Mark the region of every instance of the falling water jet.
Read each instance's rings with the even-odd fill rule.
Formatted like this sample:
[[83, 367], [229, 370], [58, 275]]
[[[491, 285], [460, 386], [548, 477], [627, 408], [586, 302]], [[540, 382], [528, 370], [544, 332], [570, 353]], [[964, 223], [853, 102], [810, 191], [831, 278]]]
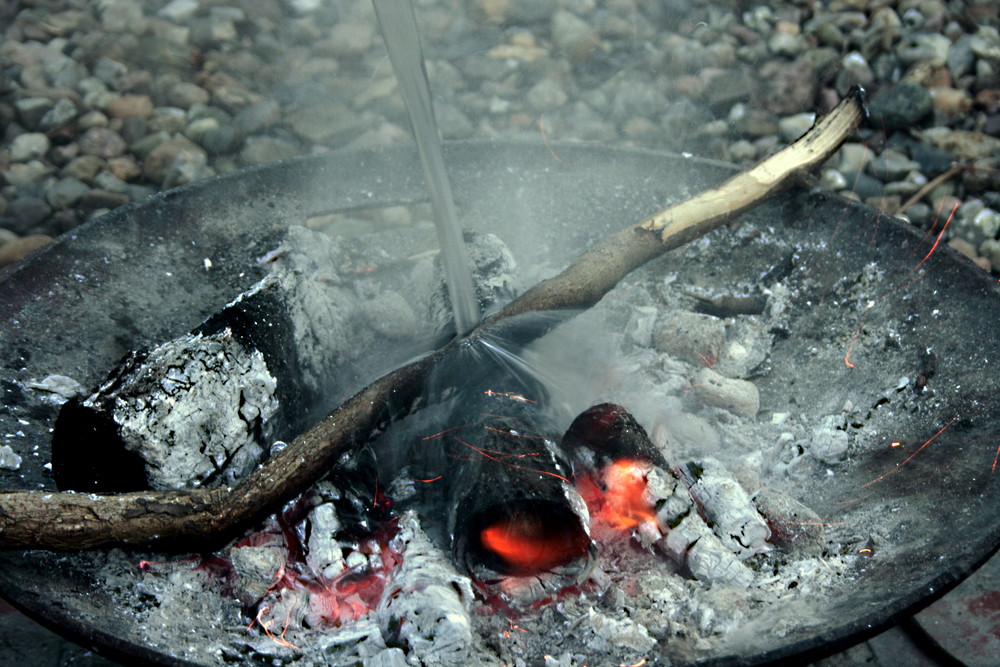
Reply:
[[372, 0], [390, 59], [409, 117], [429, 191], [438, 236], [442, 251], [442, 261], [458, 334], [462, 335], [472, 330], [479, 321], [480, 313], [473, 286], [467, 253], [463, 241], [449, 181], [445, 171], [439, 132], [434, 113], [414, 11], [410, 0]]

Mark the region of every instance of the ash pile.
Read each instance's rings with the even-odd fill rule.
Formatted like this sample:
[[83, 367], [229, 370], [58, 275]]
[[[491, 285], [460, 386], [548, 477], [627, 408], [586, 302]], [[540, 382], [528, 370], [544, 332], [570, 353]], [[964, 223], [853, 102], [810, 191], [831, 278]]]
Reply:
[[[212, 554], [184, 558], [151, 556], [140, 563], [115, 551], [105, 564], [103, 585], [117, 594], [147, 633], [149, 642], [202, 665], [242, 661], [275, 664], [626, 664], [655, 658], [683, 664], [740, 644], [764, 617], [778, 634], [825, 622], [810, 616], [808, 600], [850, 583], [861, 538], [826, 522], [803, 501], [801, 482], [840, 464], [855, 446], [839, 414], [761, 416], [757, 378], [766, 375], [775, 336], [781, 335], [796, 288], [793, 275], [774, 276], [725, 294], [709, 293], [701, 283], [649, 273], [525, 349], [509, 331], [475, 339], [443, 364], [427, 390], [429, 407], [404, 420], [262, 526]], [[420, 309], [440, 328], [445, 296], [432, 262], [419, 257], [394, 279], [331, 273], [329, 266], [369, 266], [344, 248], [302, 230], [292, 230], [284, 247], [264, 259], [275, 271], [192, 334], [129, 358], [92, 394], [69, 405], [63, 415], [113, 439], [141, 485], [162, 488], [226, 483], [244, 474], [315, 412], [297, 409], [319, 394], [343, 397], [368, 380], [352, 370], [363, 341], [380, 350], [417, 331]], [[480, 239], [480, 300], [491, 301], [514, 289], [516, 266], [498, 239]], [[58, 479], [93, 490], [122, 490], [67, 455], [55, 466]], [[191, 427], [206, 436], [185, 448], [175, 419], [189, 424], [194, 414], [204, 419]], [[282, 323], [266, 329], [278, 342], [253, 337], [261, 321]], [[203, 381], [212, 385], [210, 398], [187, 389]], [[211, 402], [211, 410], [185, 408], [194, 399]], [[541, 316], [522, 326], [552, 326]], [[229, 387], [234, 371], [247, 386]], [[420, 299], [405, 291], [419, 282]]]

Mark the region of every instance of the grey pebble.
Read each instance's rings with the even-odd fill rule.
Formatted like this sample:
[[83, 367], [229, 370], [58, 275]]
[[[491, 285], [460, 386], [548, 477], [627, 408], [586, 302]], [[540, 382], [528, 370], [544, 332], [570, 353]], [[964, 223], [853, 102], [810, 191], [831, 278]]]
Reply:
[[189, 159], [181, 158], [183, 154], [206, 157], [204, 150], [198, 145], [183, 137], [178, 137], [161, 142], [146, 155], [143, 167], [143, 174], [145, 178], [154, 183], [163, 184], [174, 165], [180, 159]]
[[48, 151], [51, 145], [50, 141], [46, 135], [42, 133], [26, 133], [18, 136], [11, 142], [9, 150], [10, 154], [10, 159], [15, 162], [26, 162], [44, 156]]
[[858, 172], [864, 170], [873, 161], [875, 156], [873, 151], [866, 145], [858, 143], [845, 143], [840, 149], [835, 157], [837, 160], [837, 170], [846, 175]]
[[86, 182], [91, 181], [104, 166], [104, 160], [94, 155], [83, 155], [73, 159], [63, 167], [62, 172], [64, 176], [71, 177]]
[[279, 103], [271, 98], [258, 103], [249, 105], [238, 112], [233, 120], [236, 131], [244, 136], [254, 134], [279, 122], [281, 118], [281, 108]]
[[22, 125], [30, 130], [39, 129], [41, 120], [49, 110], [53, 107], [53, 103], [50, 99], [41, 97], [28, 97], [15, 100], [13, 104]]
[[76, 204], [79, 200], [90, 188], [87, 184], [75, 178], [69, 177], [61, 179], [51, 186], [46, 193], [46, 199], [51, 206], [56, 209], [68, 208]]
[[23, 196], [15, 199], [9, 203], [4, 212], [5, 222], [4, 226], [21, 235], [25, 234], [48, 217], [52, 211], [51, 207], [42, 198], [27, 196]]
[[36, 185], [46, 176], [54, 171], [54, 169], [38, 160], [32, 160], [26, 163], [14, 163], [7, 169], [2, 172], [5, 181], [7, 185], [17, 188], [28, 186]]
[[821, 173], [819, 181], [819, 185], [824, 188], [835, 192], [847, 188], [847, 180], [841, 172], [835, 169], [824, 169]]
[[882, 181], [892, 181], [904, 178], [912, 171], [919, 170], [920, 166], [917, 162], [908, 158], [903, 154], [892, 149], [885, 149], [869, 164], [868, 168], [871, 174]]
[[60, 98], [51, 109], [48, 110], [39, 122], [39, 128], [47, 131], [66, 124], [73, 120], [78, 114], [77, 106], [73, 102], [66, 98]]
[[874, 177], [862, 172], [849, 172], [844, 175], [848, 181], [847, 189], [864, 201], [870, 198], [881, 197], [884, 193], [884, 184]]
[[537, 111], [544, 112], [552, 111], [564, 105], [568, 100], [568, 96], [564, 91], [558, 82], [550, 78], [544, 78], [529, 90], [526, 96], [526, 99], [531, 108]]
[[184, 109], [188, 109], [195, 104], [206, 104], [210, 101], [210, 96], [209, 92], [197, 85], [189, 82], [180, 82], [171, 87], [167, 94], [167, 101], [170, 105]]
[[291, 143], [276, 137], [264, 136], [252, 136], [247, 138], [240, 154], [240, 160], [242, 165], [250, 165], [263, 163], [274, 160], [289, 158], [299, 154], [299, 148]]
[[102, 171], [94, 177], [93, 182], [95, 189], [104, 190], [116, 193], [125, 193], [127, 189], [127, 183], [107, 171]]
[[883, 89], [871, 99], [868, 107], [872, 125], [888, 132], [909, 129], [917, 124], [929, 114], [932, 108], [932, 100], [929, 91], [921, 85], [907, 81], [892, 87]]
[[177, 23], [183, 23], [193, 17], [200, 7], [198, 0], [172, 0], [157, 11], [157, 16], [164, 18]]
[[86, 155], [91, 155], [105, 159], [120, 155], [125, 152], [127, 145], [124, 139], [118, 134], [109, 128], [105, 127], [91, 127], [78, 140], [81, 152]]
[[122, 193], [118, 193], [106, 190], [96, 188], [90, 190], [81, 197], [77, 205], [82, 211], [92, 211], [100, 209], [113, 209], [130, 202], [130, 197]]
[[207, 129], [201, 136], [198, 142], [206, 151], [210, 156], [225, 155], [231, 153], [239, 148], [241, 141], [235, 126], [231, 123], [222, 123], [213, 128]]
[[918, 164], [921, 172], [932, 178], [942, 173], [951, 167], [955, 160], [954, 156], [948, 151], [925, 143], [920, 142], [914, 144], [912, 148], [912, 157]]
[[584, 61], [590, 58], [598, 44], [598, 37], [595, 29], [585, 21], [572, 13], [563, 9], [559, 9], [552, 15], [551, 24], [552, 39], [557, 49], [574, 61]]
[[811, 113], [805, 113], [786, 117], [779, 120], [778, 126], [779, 134], [783, 140], [790, 143], [802, 136], [807, 131], [811, 128], [815, 120], [815, 114]]

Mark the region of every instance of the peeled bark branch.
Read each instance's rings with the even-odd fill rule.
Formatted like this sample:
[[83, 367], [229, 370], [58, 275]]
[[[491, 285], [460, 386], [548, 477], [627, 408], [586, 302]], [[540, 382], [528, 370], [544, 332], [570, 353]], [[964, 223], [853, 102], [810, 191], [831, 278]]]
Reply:
[[[463, 342], [459, 340], [428, 356], [387, 374], [361, 391], [238, 484], [227, 488], [140, 492], [111, 495], [34, 491], [0, 492], [0, 548], [75, 550], [117, 545], [200, 546], [227, 539], [276, 510], [283, 503], [312, 486], [357, 445], [363, 444], [390, 421], [411, 411], [437, 361]], [[471, 337], [518, 314], [535, 311], [589, 308], [598, 301], [628, 273], [667, 251], [695, 239], [776, 193], [794, 176], [825, 160], [834, 153], [865, 116], [861, 92], [856, 90], [793, 145], [714, 188], [668, 208], [600, 242], [560, 274], [537, 285], [476, 328]]]

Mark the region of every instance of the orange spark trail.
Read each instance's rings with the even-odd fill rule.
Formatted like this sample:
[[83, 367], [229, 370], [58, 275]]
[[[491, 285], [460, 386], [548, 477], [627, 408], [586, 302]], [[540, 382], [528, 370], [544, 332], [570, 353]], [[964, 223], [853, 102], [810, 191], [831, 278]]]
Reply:
[[254, 620], [247, 627], [247, 632], [255, 623], [259, 623], [267, 636], [273, 641], [279, 645], [297, 650], [302, 649], [288, 641], [285, 637], [288, 627], [290, 619], [291, 611], [287, 611], [285, 622], [282, 630], [280, 636], [274, 634], [270, 629], [270, 625], [274, 623], [275, 619], [270, 619], [266, 620], [262, 617], [271, 610], [271, 606], [265, 604], [258, 612]]
[[420, 440], [436, 439], [452, 431], [464, 428], [472, 425], [470, 424], [463, 424], [457, 426], [451, 427], [431, 435], [425, 436]]
[[907, 277], [908, 277], [917, 271], [932, 255], [936, 250], [940, 243], [958, 208], [958, 204], [955, 204], [945, 223], [940, 231], [930, 249], [924, 257], [910, 272]]
[[491, 396], [505, 397], [510, 399], [528, 403], [536, 403], [538, 402], [513, 392], [498, 392], [490, 390], [484, 391], [484, 395]]
[[997, 468], [998, 462], [999, 459], [1000, 461], [1000, 446], [998, 446], [995, 458], [994, 459], [991, 471], [991, 474], [995, 472]]
[[[922, 478], [918, 479], [912, 483], [899, 489], [897, 493], [909, 490], [918, 486], [921, 484], [930, 480], [942, 473], [945, 469], [939, 469]], [[838, 501], [834, 504], [841, 505], [845, 505], [852, 504], [866, 500], [880, 494], [876, 490], [864, 496], [842, 501]]]
[[953, 417], [950, 421], [926, 441], [906, 459], [888, 472], [873, 480], [861, 486], [863, 488], [880, 481], [903, 467], [918, 454], [956, 421], [958, 417]]
[[544, 126], [544, 114], [541, 114], [539, 120], [539, 128], [543, 141], [551, 156], [558, 162], [562, 162], [561, 158], [555, 153], [550, 144], [548, 140], [546, 132]]
[[851, 362], [850, 358], [857, 341], [859, 338], [865, 318], [871, 308], [875, 304], [870, 300], [860, 318], [855, 332], [850, 342], [844, 357], [844, 363], [849, 368], [854, 368], [855, 364]]
[[482, 450], [456, 437], [455, 440], [461, 444], [477, 452], [486, 458], [499, 463], [530, 472], [552, 476], [564, 482], [569, 483], [569, 480], [562, 476], [552, 472], [525, 467], [506, 462], [488, 454], [486, 450]]

